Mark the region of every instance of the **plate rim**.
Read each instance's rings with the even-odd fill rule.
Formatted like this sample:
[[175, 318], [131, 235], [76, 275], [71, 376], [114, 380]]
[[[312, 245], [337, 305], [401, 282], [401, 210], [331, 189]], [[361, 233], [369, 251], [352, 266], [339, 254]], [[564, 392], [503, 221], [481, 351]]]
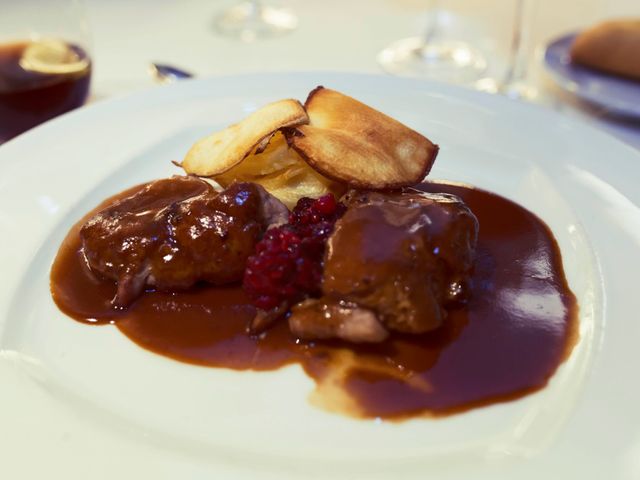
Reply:
[[369, 79], [374, 82], [403, 83], [408, 86], [427, 91], [431, 88], [441, 95], [447, 95], [452, 98], [463, 99], [470, 103], [487, 101], [496, 102], [511, 109], [515, 108], [526, 111], [568, 124], [575, 128], [586, 129], [585, 133], [607, 138], [624, 147], [634, 154], [640, 155], [640, 151], [612, 134], [583, 118], [566, 116], [559, 110], [540, 103], [534, 103], [511, 97], [477, 90], [472, 88], [434, 80], [394, 76], [381, 73], [366, 73], [354, 71], [324, 70], [313, 71], [295, 70], [286, 70], [282, 71], [240, 73], [236, 74], [209, 75], [184, 79], [170, 84], [154, 85], [126, 93], [120, 93], [93, 103], [89, 103], [53, 118], [19, 135], [0, 145], [0, 174], [5, 167], [2, 162], [5, 151], [15, 148], [35, 135], [41, 135], [81, 115], [87, 115], [124, 107], [132, 101], [144, 103], [145, 99], [161, 98], [167, 94], [175, 95], [182, 90], [209, 83], [218, 82], [224, 83], [264, 78], [281, 78], [285, 81], [293, 79], [297, 81], [318, 76], [323, 77], [334, 77], [342, 80], [361, 79]]

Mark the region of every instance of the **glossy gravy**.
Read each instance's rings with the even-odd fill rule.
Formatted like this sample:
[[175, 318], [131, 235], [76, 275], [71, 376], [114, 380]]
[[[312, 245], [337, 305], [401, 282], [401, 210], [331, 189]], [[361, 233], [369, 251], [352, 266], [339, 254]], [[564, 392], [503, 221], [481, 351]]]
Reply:
[[[298, 363], [318, 385], [311, 400], [322, 407], [356, 417], [398, 419], [424, 415], [433, 416], [451, 414], [494, 403], [512, 400], [543, 388], [577, 341], [578, 307], [574, 296], [567, 285], [557, 244], [549, 228], [531, 212], [504, 198], [476, 188], [426, 182], [420, 188], [426, 191], [452, 193], [461, 197], [477, 216], [480, 226], [471, 298], [465, 306], [450, 311], [444, 326], [432, 333], [416, 336], [394, 334], [384, 343], [372, 345], [348, 345], [338, 342], [299, 342], [291, 334], [283, 321], [257, 338], [248, 336], [244, 329], [255, 312], [240, 286], [220, 287], [201, 286], [188, 291], [175, 293], [148, 291], [126, 311], [114, 310], [110, 303], [116, 290], [113, 282], [95, 278], [82, 259], [78, 232], [85, 218], [72, 228], [60, 249], [51, 272], [51, 289], [54, 300], [62, 311], [78, 321], [96, 324], [112, 323], [131, 340], [147, 350], [187, 363], [241, 370], [273, 370], [288, 364]], [[97, 210], [136, 190], [131, 189], [104, 202]]]

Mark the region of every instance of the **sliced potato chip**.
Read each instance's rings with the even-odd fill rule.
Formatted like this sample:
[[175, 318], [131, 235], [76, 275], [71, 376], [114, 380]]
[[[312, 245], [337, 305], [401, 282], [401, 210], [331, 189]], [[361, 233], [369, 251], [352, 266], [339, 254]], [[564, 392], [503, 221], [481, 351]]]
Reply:
[[308, 125], [302, 125], [285, 130], [289, 143], [315, 170], [328, 177], [355, 187], [370, 189], [386, 189], [413, 185], [421, 181], [429, 171], [438, 151], [438, 147], [422, 135], [388, 116], [348, 96], [319, 86], [310, 93], [305, 105], [310, 120]]
[[346, 187], [341, 184], [332, 181], [321, 175], [310, 167], [305, 162], [301, 161], [300, 163], [284, 171], [274, 175], [270, 175], [256, 180], [256, 182], [262, 185], [266, 190], [284, 203], [290, 208], [293, 208], [299, 199], [303, 197], [317, 198], [327, 193], [332, 193], [339, 197], [346, 191]]
[[188, 152], [181, 165], [187, 173], [202, 176], [212, 176], [220, 174], [236, 166], [255, 150], [262, 151], [275, 132], [281, 128], [297, 126], [308, 123], [308, 117], [301, 104], [297, 100], [287, 99], [269, 104], [254, 112], [239, 123], [230, 126], [226, 129], [208, 136], [195, 143]]
[[289, 148], [282, 132], [276, 132], [269, 144], [262, 153], [253, 153], [248, 156], [240, 163], [229, 170], [211, 178], [216, 182], [224, 187], [236, 182], [253, 182], [262, 185], [265, 189], [285, 203], [290, 208], [296, 204], [299, 198], [306, 196], [316, 198], [330, 192], [341, 195], [347, 188], [323, 176], [310, 167], [294, 150]]
[[281, 132], [276, 132], [267, 146], [261, 153], [254, 153], [249, 155], [241, 162], [221, 175], [232, 175], [241, 178], [247, 178], [253, 176], [257, 176], [266, 175], [286, 168], [295, 164], [301, 160], [298, 154], [289, 148], [284, 136]]

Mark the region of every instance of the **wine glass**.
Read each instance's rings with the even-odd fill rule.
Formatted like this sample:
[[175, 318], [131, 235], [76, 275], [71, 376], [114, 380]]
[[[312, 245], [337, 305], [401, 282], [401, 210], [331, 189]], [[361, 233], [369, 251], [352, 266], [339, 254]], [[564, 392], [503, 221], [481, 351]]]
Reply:
[[426, 26], [423, 35], [401, 39], [393, 43], [378, 54], [378, 61], [385, 71], [392, 74], [404, 76], [429, 78], [434, 80], [465, 84], [473, 82], [482, 77], [487, 68], [487, 62], [484, 54], [469, 41], [465, 40], [466, 32], [470, 30], [469, 23], [466, 18], [443, 8], [440, 0], [432, 0], [428, 13]]
[[297, 17], [288, 9], [263, 4], [260, 0], [244, 0], [225, 10], [215, 19], [215, 27], [222, 34], [238, 38], [246, 42], [251, 42], [258, 38], [279, 35], [292, 31], [297, 27]]
[[92, 68], [89, 45], [89, 31], [83, 3], [79, 0], [48, 0], [44, 9], [42, 2], [35, 0], [3, 3], [3, 11], [0, 17], [0, 144], [43, 122], [84, 104], [88, 96]]
[[[441, 0], [431, 0], [425, 33], [421, 36], [407, 38], [394, 42], [378, 54], [378, 61], [384, 70], [392, 74], [425, 78], [470, 86], [487, 91], [507, 94], [511, 96], [531, 96], [536, 93], [525, 81], [527, 66], [526, 55], [529, 37], [529, 24], [525, 21], [530, 15], [532, 0], [514, 0], [495, 5], [495, 9], [508, 5], [512, 10], [502, 12], [508, 17], [510, 26], [506, 32], [509, 36], [506, 62], [498, 58], [503, 43], [496, 38], [496, 25], [482, 25], [478, 12], [474, 15], [463, 15], [443, 7]], [[487, 5], [485, 14], [491, 8]]]
[[[528, 60], [527, 55], [529, 51], [530, 41], [530, 23], [526, 20], [532, 16], [533, 0], [516, 0], [514, 15], [514, 25], [511, 42], [508, 66], [504, 75], [501, 80], [493, 88], [489, 87], [484, 89], [491, 92], [500, 93], [510, 97], [531, 100], [535, 99], [538, 95], [537, 89], [527, 81]], [[482, 89], [482, 84], [479, 84], [477, 88]]]

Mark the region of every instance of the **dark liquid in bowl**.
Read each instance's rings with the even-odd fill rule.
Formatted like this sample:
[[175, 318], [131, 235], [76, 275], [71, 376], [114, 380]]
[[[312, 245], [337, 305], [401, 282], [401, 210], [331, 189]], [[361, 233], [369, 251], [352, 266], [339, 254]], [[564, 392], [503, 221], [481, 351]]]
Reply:
[[421, 187], [427, 191], [452, 193], [461, 197], [477, 216], [480, 226], [478, 252], [469, 303], [450, 312], [444, 326], [435, 332], [423, 335], [393, 335], [384, 343], [373, 345], [347, 345], [337, 342], [303, 343], [292, 337], [284, 321], [258, 338], [246, 336], [245, 327], [255, 312], [240, 287], [215, 288], [205, 286], [181, 293], [147, 292], [125, 312], [114, 312], [109, 302], [116, 292], [113, 282], [96, 279], [83, 264], [78, 233], [82, 221], [73, 228], [60, 249], [51, 273], [51, 287], [54, 300], [62, 311], [81, 322], [113, 323], [128, 337], [142, 347], [177, 360], [194, 364], [243, 370], [271, 370], [297, 362], [318, 385], [312, 400], [324, 407], [354, 416], [399, 419], [422, 415], [446, 415], [485, 405], [514, 399], [543, 388], [570, 351], [577, 338], [577, 305], [564, 276], [559, 249], [549, 228], [534, 215], [511, 201], [479, 189], [428, 182]]
[[74, 66], [66, 71], [58, 66], [58, 70], [52, 69], [34, 69], [24, 68], [22, 62], [25, 52], [31, 42], [17, 42], [8, 44], [0, 45], [0, 144], [37, 125], [84, 104], [88, 96], [91, 73], [91, 65], [85, 51], [79, 47], [71, 45], [67, 46], [79, 60]]

